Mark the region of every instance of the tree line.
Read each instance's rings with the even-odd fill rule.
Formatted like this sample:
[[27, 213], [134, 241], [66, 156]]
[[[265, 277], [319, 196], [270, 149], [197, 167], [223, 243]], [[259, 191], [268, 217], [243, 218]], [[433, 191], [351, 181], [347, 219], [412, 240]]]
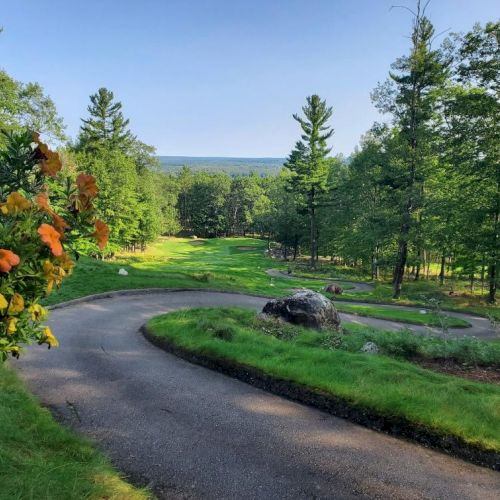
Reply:
[[[301, 113], [292, 116], [298, 122], [299, 137], [282, 170], [273, 176], [231, 176], [223, 172], [193, 171], [184, 167], [179, 173], [162, 173], [153, 147], [144, 144], [131, 132], [120, 103], [108, 89], [102, 88], [92, 95], [77, 138], [60, 149], [64, 166], [62, 176], [74, 175], [83, 169], [96, 177], [100, 191], [95, 208], [111, 229], [109, 251], [114, 252], [121, 248], [142, 249], [160, 235], [191, 234], [208, 237], [256, 234], [279, 243], [286, 258], [296, 258], [300, 253], [307, 254], [313, 268], [321, 256], [370, 271], [374, 279], [392, 278], [395, 298], [400, 296], [403, 278], [418, 280], [429, 276], [431, 265], [439, 265], [439, 281], [444, 282], [448, 268], [455, 269], [472, 281], [480, 276], [489, 282], [488, 301], [495, 302], [498, 284], [500, 193], [500, 48], [499, 22], [476, 25], [466, 34], [452, 34], [438, 45], [434, 28], [417, 1], [411, 32], [409, 53], [393, 62], [388, 79], [371, 93], [375, 106], [389, 118], [386, 122], [373, 124], [349, 159], [333, 155], [327, 143], [334, 132], [330, 123], [334, 111], [317, 94], [308, 97]], [[20, 84], [1, 71], [0, 76], [0, 128], [10, 130], [30, 126], [55, 139], [64, 140], [63, 126], [53, 103], [37, 84]]]

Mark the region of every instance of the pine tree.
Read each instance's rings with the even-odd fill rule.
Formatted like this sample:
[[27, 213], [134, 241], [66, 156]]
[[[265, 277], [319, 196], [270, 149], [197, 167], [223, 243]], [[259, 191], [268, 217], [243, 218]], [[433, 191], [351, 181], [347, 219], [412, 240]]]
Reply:
[[316, 213], [321, 194], [326, 191], [329, 169], [326, 159], [331, 150], [327, 145], [327, 140], [333, 135], [333, 129], [326, 124], [332, 115], [332, 108], [326, 106], [326, 101], [322, 101], [318, 95], [307, 96], [307, 103], [302, 109], [305, 119], [296, 114], [292, 117], [301, 125], [302, 133], [301, 140], [297, 142], [294, 149], [289, 156], [285, 165], [293, 174], [291, 178], [290, 185], [293, 190], [305, 196], [306, 209], [309, 216], [310, 250], [310, 259], [311, 267], [314, 267], [317, 259], [318, 233], [316, 222], [317, 215]]
[[125, 119], [121, 111], [122, 105], [120, 101], [114, 101], [114, 93], [105, 88], [100, 88], [97, 93], [90, 96], [91, 103], [87, 108], [90, 115], [89, 119], [82, 119], [83, 124], [81, 127], [78, 142], [77, 149], [87, 151], [95, 150], [101, 147], [111, 150], [116, 149], [126, 153], [136, 139], [128, 129], [129, 120]]
[[392, 113], [401, 138], [401, 146], [400, 159], [404, 166], [398, 180], [400, 199], [400, 211], [401, 217], [397, 255], [393, 276], [394, 298], [399, 298], [407, 259], [410, 235], [415, 226], [415, 215], [422, 204], [423, 183], [425, 178], [424, 168], [428, 162], [428, 153], [431, 142], [431, 124], [436, 101], [433, 91], [443, 84], [447, 78], [446, 62], [442, 60], [441, 52], [432, 49], [431, 45], [434, 38], [434, 28], [418, 1], [413, 23], [411, 38], [412, 44], [410, 55], [399, 59], [392, 66], [394, 72], [390, 72], [390, 81], [376, 90], [373, 96], [375, 102], [382, 111]]

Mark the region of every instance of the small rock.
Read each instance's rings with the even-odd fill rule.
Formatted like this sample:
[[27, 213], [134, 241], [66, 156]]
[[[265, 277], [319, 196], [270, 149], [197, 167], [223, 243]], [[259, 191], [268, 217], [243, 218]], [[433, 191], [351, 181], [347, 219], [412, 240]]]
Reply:
[[370, 354], [377, 354], [379, 351], [378, 346], [373, 342], [366, 342], [359, 351]]
[[339, 286], [336, 284], [333, 283], [326, 286], [325, 291], [336, 295], [339, 295], [343, 293], [343, 289]]
[[118, 272], [119, 275], [126, 276], [128, 275], [128, 270], [127, 272], [124, 268], [120, 268]]

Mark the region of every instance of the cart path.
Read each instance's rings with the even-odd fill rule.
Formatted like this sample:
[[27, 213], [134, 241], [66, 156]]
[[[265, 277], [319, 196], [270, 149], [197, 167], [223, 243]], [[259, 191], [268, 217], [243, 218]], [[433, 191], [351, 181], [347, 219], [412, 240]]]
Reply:
[[118, 468], [134, 480], [150, 485], [160, 498], [246, 499], [308, 498], [494, 499], [500, 495], [500, 475], [494, 471], [476, 466], [409, 442], [375, 432], [320, 411], [265, 392], [247, 384], [180, 359], [153, 346], [137, 331], [147, 319], [160, 313], [189, 307], [210, 306], [240, 306], [260, 309], [267, 299], [237, 294], [196, 291], [177, 291], [168, 293], [133, 294], [74, 304], [52, 311], [50, 323], [61, 342], [61, 347], [49, 351], [38, 347], [29, 348], [19, 362], [13, 362], [34, 393], [65, 423], [93, 439]]
[[[462, 319], [469, 323], [471, 327], [461, 328], [449, 328], [447, 334], [443, 334], [442, 330], [436, 327], [430, 327], [395, 321], [377, 319], [372, 317], [341, 313], [342, 318], [347, 321], [383, 329], [396, 330], [403, 328], [409, 329], [417, 333], [427, 334], [431, 334], [439, 336], [457, 337], [474, 336], [484, 340], [489, 340], [498, 339], [499, 335], [491, 323], [489, 319], [482, 316], [466, 313], [450, 311], [443, 311], [447, 316]], [[342, 301], [340, 298], [339, 301], [348, 304], [373, 306], [391, 310], [408, 310], [406, 311], [425, 310], [428, 314], [430, 311], [424, 307], [392, 305], [388, 304], [380, 304], [363, 301], [354, 301], [350, 300]], [[341, 284], [345, 283], [355, 288], [349, 290], [349, 292], [370, 291], [374, 286], [368, 283], [345, 281], [347, 280], [333, 280], [323, 279], [322, 282], [329, 281]], [[292, 279], [296, 277], [275, 269], [271, 269], [265, 272], [274, 277]], [[299, 278], [305, 280], [316, 281], [316, 278]]]

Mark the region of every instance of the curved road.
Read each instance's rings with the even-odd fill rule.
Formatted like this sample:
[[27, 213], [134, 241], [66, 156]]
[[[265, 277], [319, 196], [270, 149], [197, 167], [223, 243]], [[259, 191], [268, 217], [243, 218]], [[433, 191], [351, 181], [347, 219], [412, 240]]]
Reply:
[[341, 279], [334, 279], [330, 277], [320, 278], [312, 278], [302, 277], [287, 273], [278, 269], [268, 269], [266, 272], [269, 276], [277, 278], [296, 279], [314, 281], [333, 282], [350, 286], [349, 292], [362, 292], [374, 290], [374, 286], [368, 283], [363, 282], [359, 281], [352, 281]]
[[429, 449], [370, 430], [322, 412], [267, 393], [221, 374], [186, 362], [151, 345], [137, 330], [150, 316], [186, 307], [209, 306], [242, 306], [260, 309], [266, 299], [242, 295], [196, 291], [179, 292], [127, 295], [75, 304], [52, 311], [50, 323], [61, 340], [61, 347], [50, 351], [37, 347], [31, 348], [16, 365], [31, 388], [64, 422], [95, 440], [116, 466], [134, 480], [150, 485], [160, 498], [247, 499], [393, 498], [494, 499], [500, 495], [500, 475], [493, 471], [469, 464]]
[[[488, 318], [471, 314], [449, 311], [443, 311], [447, 316], [462, 319], [469, 323], [471, 327], [461, 328], [449, 328], [447, 334], [443, 334], [442, 330], [436, 327], [431, 327], [374, 318], [345, 313], [341, 313], [342, 318], [346, 321], [388, 330], [397, 330], [405, 328], [417, 333], [456, 337], [474, 336], [484, 340], [489, 340], [498, 339], [498, 333], [494, 328]], [[343, 301], [347, 304], [360, 305], [371, 305], [385, 309], [414, 311], [424, 309], [423, 307], [391, 305], [387, 304], [380, 304], [362, 301], [350, 301]], [[323, 282], [328, 281], [341, 284], [344, 283], [354, 287], [348, 292], [359, 292], [370, 291], [375, 287], [368, 283], [349, 281], [344, 280], [322, 279]], [[276, 269], [270, 269], [265, 272], [272, 277], [292, 279], [297, 277]], [[298, 279], [314, 281], [320, 278], [298, 278]]]

